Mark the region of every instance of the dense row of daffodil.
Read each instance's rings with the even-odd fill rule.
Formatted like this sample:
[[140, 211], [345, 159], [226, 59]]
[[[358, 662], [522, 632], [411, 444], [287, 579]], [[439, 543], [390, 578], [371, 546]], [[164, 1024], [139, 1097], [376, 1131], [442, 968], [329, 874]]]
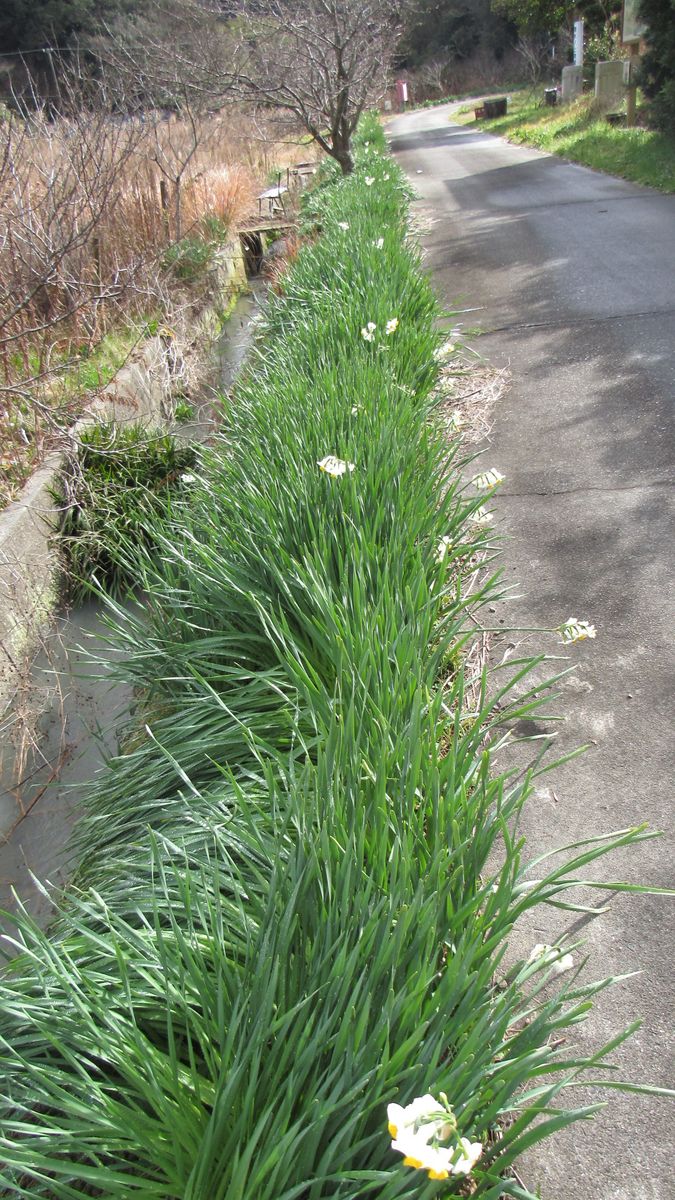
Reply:
[[122, 675], [136, 685], [138, 702], [124, 750], [91, 786], [78, 840], [79, 871], [62, 899], [50, 939], [22, 919], [16, 941], [21, 952], [0, 982], [2, 1083], [1, 1182], [10, 1196], [160, 1200], [316, 1200], [373, 1196], [385, 1200], [447, 1194], [527, 1197], [508, 1169], [524, 1147], [589, 1110], [558, 1112], [560, 1089], [582, 1069], [562, 1031], [584, 1017], [596, 986], [579, 982], [570, 947], [538, 946], [526, 960], [504, 962], [507, 938], [517, 917], [537, 903], [564, 898], [586, 864], [609, 847], [642, 836], [635, 831], [572, 849], [563, 865], [529, 870], [521, 843], [508, 832], [532, 787], [532, 773], [504, 777], [492, 761], [509, 719], [536, 705], [523, 682], [528, 665], [505, 667], [488, 683], [465, 678], [467, 612], [495, 593], [495, 582], [468, 588], [481, 548], [490, 555], [487, 495], [500, 480], [461, 487], [457, 445], [448, 449], [432, 418], [443, 323], [408, 232], [408, 193], [374, 122], [365, 123], [353, 176], [338, 180], [328, 172], [307, 203], [305, 219], [314, 232], [270, 299], [247, 368], [226, 408], [222, 438], [187, 479], [187, 496], [152, 532], [160, 557], [136, 561], [145, 604], [128, 615], [111, 607]]

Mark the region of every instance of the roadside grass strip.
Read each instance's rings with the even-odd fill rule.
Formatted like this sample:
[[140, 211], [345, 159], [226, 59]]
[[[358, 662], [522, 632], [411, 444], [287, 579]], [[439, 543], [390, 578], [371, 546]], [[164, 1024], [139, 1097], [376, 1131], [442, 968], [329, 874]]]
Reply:
[[140, 552], [132, 564], [147, 598], [142, 616], [109, 603], [120, 674], [137, 686], [138, 704], [121, 753], [91, 785], [77, 839], [78, 872], [63, 897], [49, 938], [21, 916], [0, 988], [2, 1080], [1, 1185], [10, 1196], [184, 1200], [317, 1200], [328, 1197], [425, 1198], [436, 1194], [529, 1197], [508, 1170], [521, 1151], [595, 1107], [565, 1107], [564, 1090], [582, 1074], [587, 1086], [612, 1072], [607, 1056], [627, 1030], [590, 1058], [579, 1057], [570, 1036], [608, 980], [580, 981], [576, 947], [538, 947], [526, 961], [503, 962], [515, 919], [535, 904], [568, 903], [596, 857], [650, 835], [636, 827], [574, 846], [561, 858], [531, 862], [514, 827], [543, 761], [520, 773], [499, 770], [508, 723], [538, 707], [524, 660], [475, 681], [464, 664], [472, 611], [499, 593], [498, 577], [473, 587], [478, 551], [493, 555], [488, 530], [469, 518], [489, 500], [462, 484], [460, 445], [448, 447], [434, 418], [439, 310], [407, 232], [409, 194], [374, 122], [364, 122], [354, 175], [338, 181], [329, 168], [307, 202], [305, 221], [317, 229], [268, 301], [256, 346], [226, 412], [223, 433], [165, 519], [152, 518], [156, 557]]
[[[594, 104], [594, 96], [583, 96], [564, 106], [547, 108], [538, 97], [524, 93], [509, 95], [508, 115], [480, 121], [480, 128], [504, 137], [513, 142], [527, 144], [569, 160], [668, 193], [675, 192], [675, 139], [672, 134], [642, 127], [611, 126]], [[459, 124], [473, 123], [475, 110], [466, 108], [452, 115], [451, 122]]]

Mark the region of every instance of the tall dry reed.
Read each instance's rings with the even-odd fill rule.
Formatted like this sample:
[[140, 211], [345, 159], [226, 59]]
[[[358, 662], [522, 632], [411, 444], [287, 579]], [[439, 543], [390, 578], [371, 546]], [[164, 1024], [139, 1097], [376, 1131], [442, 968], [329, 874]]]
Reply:
[[162, 263], [166, 248], [178, 240], [232, 227], [249, 209], [256, 187], [269, 171], [274, 148], [244, 114], [235, 110], [202, 116], [149, 113], [131, 119], [90, 103], [86, 108], [73, 105], [58, 115], [42, 106], [0, 116], [0, 505], [14, 494], [53, 437], [71, 420], [78, 398], [64, 394], [57, 382], [109, 332], [148, 314], [167, 314], [176, 296]]

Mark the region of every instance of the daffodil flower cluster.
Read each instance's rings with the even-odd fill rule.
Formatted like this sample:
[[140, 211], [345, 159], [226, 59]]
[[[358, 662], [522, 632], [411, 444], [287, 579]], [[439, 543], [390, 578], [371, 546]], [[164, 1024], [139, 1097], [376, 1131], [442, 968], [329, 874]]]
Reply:
[[461, 331], [461, 327], [457, 326], [450, 331], [450, 338], [446, 341], [434, 351], [434, 358], [437, 362], [441, 362], [455, 352], [456, 348], [456, 340], [459, 336]]
[[340, 459], [332, 455], [328, 455], [317, 463], [320, 470], [332, 477], [340, 477], [344, 475], [348, 472], [352, 472], [355, 468], [355, 464]]
[[[443, 1104], [429, 1094], [416, 1098], [405, 1107], [391, 1103], [387, 1110], [389, 1132], [392, 1138], [392, 1149], [404, 1155], [404, 1165], [427, 1171], [429, 1179], [442, 1180], [454, 1176], [468, 1176], [483, 1152], [481, 1142], [471, 1143], [468, 1138], [458, 1136], [456, 1119], [446, 1097], [442, 1096]], [[438, 1144], [450, 1141], [449, 1145]]]
[[[361, 335], [364, 340], [372, 343], [375, 339], [375, 332], [377, 328], [377, 324], [371, 321], [365, 326], [361, 328]], [[393, 317], [388, 320], [385, 325], [385, 334], [388, 336], [392, 335], [397, 329], [399, 325], [399, 318]]]
[[587, 639], [593, 639], [597, 636], [595, 626], [585, 621], [574, 618], [568, 618], [568, 620], [558, 627], [558, 632], [560, 632], [563, 644], [571, 644], [575, 642]]
[[504, 477], [497, 469], [493, 468], [477, 474], [471, 481], [472, 485], [479, 491], [491, 491], [504, 481]]
[[481, 505], [470, 514], [469, 519], [474, 525], [480, 528], [486, 528], [493, 522], [493, 514]]

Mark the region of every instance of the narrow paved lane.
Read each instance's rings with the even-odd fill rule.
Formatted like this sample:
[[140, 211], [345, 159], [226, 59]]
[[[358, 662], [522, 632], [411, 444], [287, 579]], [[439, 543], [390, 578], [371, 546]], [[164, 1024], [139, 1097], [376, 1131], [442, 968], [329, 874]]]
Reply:
[[[507, 478], [496, 503], [505, 537], [506, 579], [518, 582], [519, 598], [496, 614], [514, 625], [552, 625], [573, 616], [595, 622], [599, 637], [571, 649], [579, 670], [565, 683], [557, 709], [566, 717], [559, 736], [560, 750], [591, 741], [591, 749], [538, 788], [525, 831], [536, 850], [644, 821], [671, 834], [597, 867], [596, 877], [674, 885], [672, 828], [674, 683], [672, 587], [675, 574], [673, 490], [675, 367], [675, 196], [665, 196], [450, 123], [448, 108], [399, 117], [389, 126], [394, 148], [420, 194], [419, 206], [432, 220], [424, 241], [436, 286], [447, 304], [476, 310], [461, 319], [486, 331], [476, 347], [497, 366], [510, 365], [514, 385], [499, 403], [485, 466], [497, 466]], [[639, 970], [643, 973], [606, 993], [578, 1041], [587, 1049], [642, 1015], [644, 1026], [617, 1055], [623, 1078], [673, 1086], [672, 1020], [675, 903], [670, 899], [616, 895], [606, 916], [576, 927], [587, 942], [594, 977]], [[522, 1167], [529, 1187], [547, 1200], [666, 1200], [674, 1195], [673, 1102], [613, 1094], [608, 1109], [593, 1122], [579, 1124], [531, 1153]], [[550, 943], [566, 923], [553, 909], [522, 937]], [[534, 635], [523, 647], [526, 652], [552, 648], [552, 640]], [[597, 1091], [573, 1091], [567, 1104], [599, 1100]]]

